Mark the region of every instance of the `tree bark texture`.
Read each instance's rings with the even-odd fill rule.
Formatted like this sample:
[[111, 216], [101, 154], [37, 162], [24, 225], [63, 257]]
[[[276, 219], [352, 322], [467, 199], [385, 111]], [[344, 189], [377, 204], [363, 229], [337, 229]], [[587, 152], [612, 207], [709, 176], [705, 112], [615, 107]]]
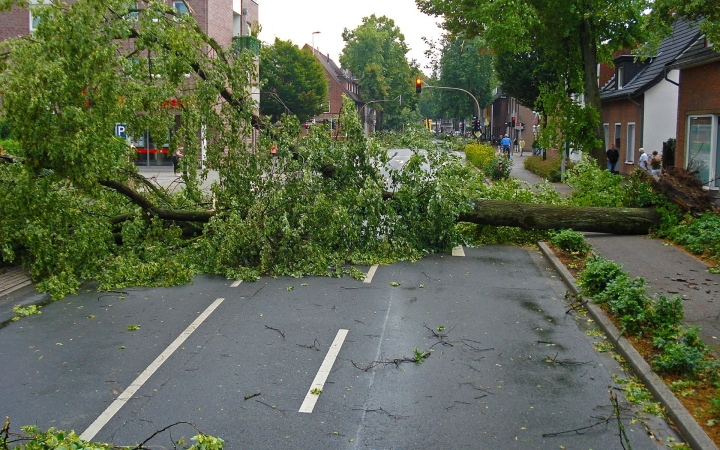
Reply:
[[[593, 130], [598, 140], [602, 142], [604, 138], [602, 126], [602, 106], [598, 84], [597, 71], [597, 45], [595, 33], [588, 19], [584, 19], [581, 24], [581, 33], [580, 40], [584, 71], [584, 91], [585, 103], [595, 109], [598, 113], [600, 120], [596, 125]], [[593, 148], [591, 155], [602, 168], [605, 164], [606, 160], [605, 149], [601, 148]]]
[[474, 223], [479, 225], [508, 226], [530, 229], [543, 230], [564, 228], [579, 231], [597, 232], [630, 235], [647, 234], [648, 230], [659, 225], [661, 217], [653, 208], [609, 208], [542, 205], [509, 201], [491, 200], [473, 200], [473, 211], [459, 215], [458, 221]]

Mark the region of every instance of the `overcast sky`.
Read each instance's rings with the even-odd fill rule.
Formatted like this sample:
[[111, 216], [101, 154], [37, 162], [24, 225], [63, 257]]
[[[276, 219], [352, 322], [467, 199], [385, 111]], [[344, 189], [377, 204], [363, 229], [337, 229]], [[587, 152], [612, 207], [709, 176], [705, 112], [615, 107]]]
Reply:
[[312, 45], [314, 31], [320, 31], [314, 37], [315, 47], [321, 52], [329, 55], [339, 65], [339, 56], [344, 46], [342, 34], [344, 28], [352, 30], [362, 24], [362, 18], [374, 14], [379, 17], [384, 15], [394, 20], [402, 33], [409, 48], [408, 59], [416, 59], [422, 70], [429, 74], [425, 66], [427, 62], [424, 52], [427, 48], [421, 37], [436, 39], [441, 36], [442, 31], [437, 25], [439, 19], [423, 14], [418, 10], [414, 0], [358, 0], [354, 1], [312, 0], [257, 0], [259, 7], [259, 20], [262, 27], [260, 39], [270, 44], [277, 37], [283, 40], [289, 40], [300, 47], [306, 43]]

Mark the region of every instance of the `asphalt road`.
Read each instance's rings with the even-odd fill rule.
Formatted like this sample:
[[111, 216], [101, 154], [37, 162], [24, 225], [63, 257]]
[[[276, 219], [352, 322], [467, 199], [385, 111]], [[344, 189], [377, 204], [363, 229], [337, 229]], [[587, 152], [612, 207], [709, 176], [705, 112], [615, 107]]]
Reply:
[[[369, 284], [346, 278], [268, 278], [235, 286], [222, 278], [200, 277], [191, 286], [156, 289], [129, 289], [122, 293], [96, 293], [90, 285], [84, 292], [44, 307], [42, 315], [27, 317], [0, 330], [0, 415], [10, 416], [14, 430], [25, 424], [85, 431], [100, 417], [105, 417], [93, 439], [128, 445], [141, 442], [156, 430], [179, 421], [193, 422], [203, 432], [223, 438], [228, 449], [411, 449], [415, 448], [492, 449], [621, 448], [617, 421], [599, 422], [612, 416], [608, 387], [617, 386], [610, 375], [623, 373], [612, 358], [593, 349], [586, 318], [566, 313], [565, 289], [537, 251], [501, 245], [464, 250], [465, 256], [433, 255], [417, 262], [378, 267]], [[633, 449], [661, 448], [633, 418], [633, 412], [624, 405], [621, 416]], [[149, 441], [156, 448], [172, 448], [172, 441], [197, 434], [189, 425], [179, 425]], [[648, 424], [657, 437], [675, 436], [666, 423], [650, 418]], [[322, 366], [329, 367], [319, 395], [308, 394]], [[130, 398], [114, 413], [102, 413], [124, 394]], [[317, 402], [300, 413], [307, 397]], [[428, 353], [419, 364], [412, 361], [416, 354]], [[597, 424], [581, 433], [570, 431]], [[546, 438], [542, 434], [568, 432]], [[332, 360], [332, 342], [338, 357]], [[174, 341], [178, 349], [167, 354]]]

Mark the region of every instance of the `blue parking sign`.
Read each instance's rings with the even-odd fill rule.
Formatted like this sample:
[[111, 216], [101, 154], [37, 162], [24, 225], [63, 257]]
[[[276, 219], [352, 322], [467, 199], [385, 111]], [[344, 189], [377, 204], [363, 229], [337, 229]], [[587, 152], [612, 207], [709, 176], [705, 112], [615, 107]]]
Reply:
[[120, 137], [123, 138], [127, 138], [126, 133], [126, 124], [116, 123], [115, 128], [115, 135]]

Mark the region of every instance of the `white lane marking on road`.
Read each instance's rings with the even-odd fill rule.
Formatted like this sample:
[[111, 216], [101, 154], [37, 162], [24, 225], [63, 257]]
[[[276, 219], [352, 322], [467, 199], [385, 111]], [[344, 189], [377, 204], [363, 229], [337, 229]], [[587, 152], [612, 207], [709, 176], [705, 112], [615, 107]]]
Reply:
[[242, 280], [237, 280], [233, 282], [230, 287], [238, 287], [242, 282]]
[[302, 413], [312, 413], [315, 405], [319, 397], [319, 394], [313, 394], [312, 391], [316, 389], [322, 391], [326, 380], [338, 355], [349, 330], [344, 329], [340, 329], [337, 334], [314, 380], [308, 391], [304, 400], [299, 410]]
[[465, 255], [464, 250], [462, 246], [458, 246], [452, 249], [452, 256], [457, 257], [464, 257]]
[[80, 435], [80, 439], [87, 441], [92, 440], [95, 436], [110, 420], [121, 408], [126, 402], [132, 398], [135, 394], [154, 373], [184, 342], [203, 321], [224, 301], [224, 298], [218, 298], [199, 316], [133, 381], [107, 409]]
[[371, 283], [373, 277], [378, 267], [377, 263], [376, 265], [371, 266], [366, 276], [363, 281], [365, 283]]

